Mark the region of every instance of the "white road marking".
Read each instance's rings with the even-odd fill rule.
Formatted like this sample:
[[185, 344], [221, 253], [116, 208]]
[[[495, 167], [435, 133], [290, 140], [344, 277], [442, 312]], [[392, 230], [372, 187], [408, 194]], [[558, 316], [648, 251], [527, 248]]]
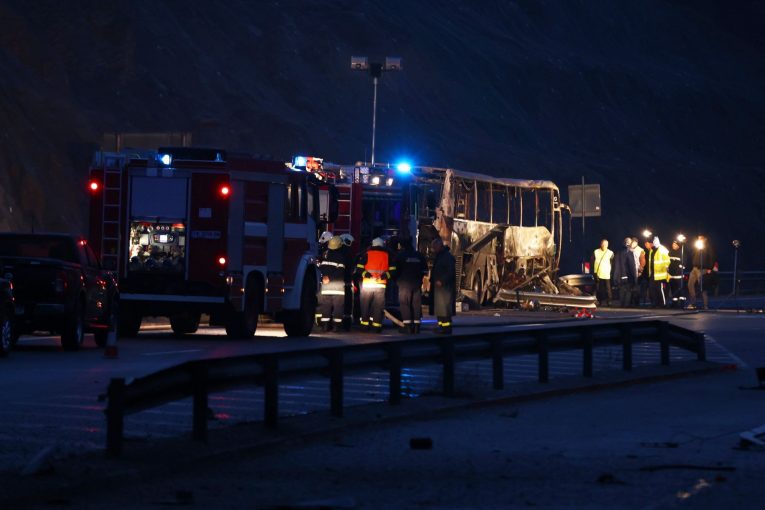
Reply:
[[167, 351], [163, 352], [143, 353], [142, 354], [142, 355], [147, 356], [154, 356], [165, 355], [180, 354], [198, 352], [203, 351], [200, 349], [189, 349], [187, 350]]
[[709, 334], [705, 334], [706, 339], [711, 343], [715, 343], [715, 346], [727, 354], [741, 369], [746, 369], [750, 366], [739, 357], [731, 351], [723, 346], [715, 339]]

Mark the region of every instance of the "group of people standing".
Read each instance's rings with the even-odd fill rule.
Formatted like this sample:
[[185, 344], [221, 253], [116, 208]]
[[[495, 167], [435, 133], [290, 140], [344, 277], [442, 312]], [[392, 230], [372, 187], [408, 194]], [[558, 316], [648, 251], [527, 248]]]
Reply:
[[[708, 293], [716, 287], [718, 266], [714, 252], [706, 237], [699, 236], [700, 245], [694, 247], [692, 258], [692, 269], [690, 273], [687, 287], [689, 300], [686, 307], [686, 298], [683, 288], [685, 264], [683, 248], [680, 241], [674, 240], [669, 248], [665, 247], [656, 235], [652, 240], [646, 239], [642, 248], [638, 243], [638, 237], [626, 237], [623, 242], [623, 247], [615, 253], [608, 248], [609, 244], [608, 239], [602, 239], [600, 247], [593, 251], [591, 262], [596, 283], [596, 297], [599, 303], [609, 307], [616, 302], [622, 307], [639, 306], [647, 301], [652, 307], [662, 307], [695, 308], [698, 294], [697, 284], [701, 294], [704, 309], [708, 308]], [[612, 285], [618, 291], [618, 297], [614, 299]]]
[[424, 286], [428, 287], [431, 298], [430, 312], [437, 317], [438, 325], [436, 333], [451, 334], [456, 297], [455, 259], [439, 237], [433, 240], [429, 247], [435, 259], [429, 272], [426, 257], [417, 251], [410, 240], [395, 240], [390, 250], [382, 238], [375, 238], [367, 249], [353, 259], [351, 249], [354, 239], [349, 233], [337, 237], [326, 231], [319, 240], [322, 247], [319, 268], [322, 280], [317, 317], [324, 331], [343, 329], [350, 332], [354, 314], [358, 317], [358, 323], [362, 330], [377, 333], [382, 331], [387, 292], [390, 282], [396, 285], [402, 326], [398, 332], [409, 334], [420, 334], [422, 318], [422, 290]]

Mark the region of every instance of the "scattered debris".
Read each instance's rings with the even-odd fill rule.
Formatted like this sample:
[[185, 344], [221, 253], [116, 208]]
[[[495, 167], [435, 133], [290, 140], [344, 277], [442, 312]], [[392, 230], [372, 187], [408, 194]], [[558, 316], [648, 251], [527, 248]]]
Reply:
[[722, 471], [731, 472], [736, 471], [736, 468], [732, 466], [711, 466], [688, 464], [665, 464], [663, 465], [653, 465], [641, 467], [639, 471], [653, 472], [667, 470], [690, 470], [713, 471]]
[[743, 442], [747, 442], [750, 444], [760, 446], [765, 446], [765, 425], [759, 427], [740, 433], [739, 436]]
[[617, 478], [611, 473], [603, 473], [598, 477], [596, 481], [601, 484], [606, 485], [625, 485], [625, 482]]
[[432, 438], [426, 437], [422, 437], [420, 438], [410, 438], [410, 449], [417, 450], [430, 450], [433, 446], [433, 442]]
[[644, 447], [657, 448], [678, 448], [680, 443], [674, 442], [666, 441], [664, 442], [640, 442], [640, 446]]

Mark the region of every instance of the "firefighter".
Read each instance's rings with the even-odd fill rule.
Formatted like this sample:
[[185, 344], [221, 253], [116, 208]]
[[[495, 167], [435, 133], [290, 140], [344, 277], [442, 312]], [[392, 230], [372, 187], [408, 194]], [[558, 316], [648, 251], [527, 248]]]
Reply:
[[682, 308], [685, 301], [685, 298], [681, 294], [681, 287], [683, 275], [683, 261], [681, 260], [682, 254], [680, 244], [677, 240], [673, 240], [670, 251], [669, 250], [670, 263], [668, 268], [670, 292], [673, 307], [678, 307]]
[[396, 268], [389, 265], [389, 253], [384, 247], [384, 240], [378, 237], [372, 241], [372, 246], [361, 256], [357, 265], [357, 269], [362, 278], [361, 287], [361, 297], [360, 301], [361, 307], [360, 324], [364, 330], [370, 330], [377, 333], [382, 332], [382, 321], [385, 304], [385, 294], [387, 282], [390, 278], [390, 270]]
[[651, 250], [649, 252], [647, 266], [649, 269], [649, 289], [650, 299], [652, 307], [667, 307], [666, 283], [668, 279], [668, 274], [667, 270], [670, 263], [669, 253], [666, 247], [661, 244], [658, 237], [654, 237]]
[[398, 294], [401, 316], [404, 327], [398, 330], [402, 333], [413, 333], [417, 334], [420, 332], [422, 309], [422, 286], [423, 278], [428, 272], [427, 262], [424, 256], [415, 250], [410, 240], [401, 241], [402, 250], [395, 259], [395, 272], [391, 271], [398, 286]]
[[448, 248], [438, 236], [431, 243], [431, 251], [436, 255], [430, 277], [431, 314], [437, 316], [438, 327], [435, 332], [441, 334], [452, 334], [452, 317], [454, 313], [456, 300], [456, 284], [455, 279], [456, 263]]
[[343, 243], [342, 251], [343, 250], [346, 262], [346, 279], [344, 291], [344, 299], [343, 326], [346, 331], [350, 331], [351, 325], [353, 321], [354, 293], [353, 272], [354, 266], [351, 251], [354, 240], [353, 235], [346, 233], [340, 236]]
[[321, 313], [321, 326], [324, 331], [330, 331], [333, 327], [337, 329], [342, 325], [345, 296], [345, 284], [348, 279], [346, 254], [343, 249], [343, 243], [339, 236], [335, 236], [328, 242], [326, 255], [319, 265], [322, 276], [322, 283], [319, 301], [319, 309]]

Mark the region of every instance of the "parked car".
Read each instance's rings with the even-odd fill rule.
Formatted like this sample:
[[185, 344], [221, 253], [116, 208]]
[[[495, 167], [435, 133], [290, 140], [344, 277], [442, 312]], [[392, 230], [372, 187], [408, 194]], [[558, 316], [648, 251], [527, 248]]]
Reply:
[[12, 285], [10, 281], [6, 279], [0, 278], [0, 357], [7, 356], [13, 342], [14, 303], [12, 289]]
[[75, 236], [63, 234], [35, 234], [0, 233], [0, 275], [12, 281], [15, 305], [15, 316], [13, 325], [12, 344], [22, 334], [42, 330], [61, 335], [62, 347], [66, 350], [76, 350], [81, 346], [86, 332], [93, 332], [97, 346], [105, 346], [109, 327], [113, 322], [113, 315], [116, 311], [118, 292], [115, 276], [101, 268], [97, 258], [85, 239]]

